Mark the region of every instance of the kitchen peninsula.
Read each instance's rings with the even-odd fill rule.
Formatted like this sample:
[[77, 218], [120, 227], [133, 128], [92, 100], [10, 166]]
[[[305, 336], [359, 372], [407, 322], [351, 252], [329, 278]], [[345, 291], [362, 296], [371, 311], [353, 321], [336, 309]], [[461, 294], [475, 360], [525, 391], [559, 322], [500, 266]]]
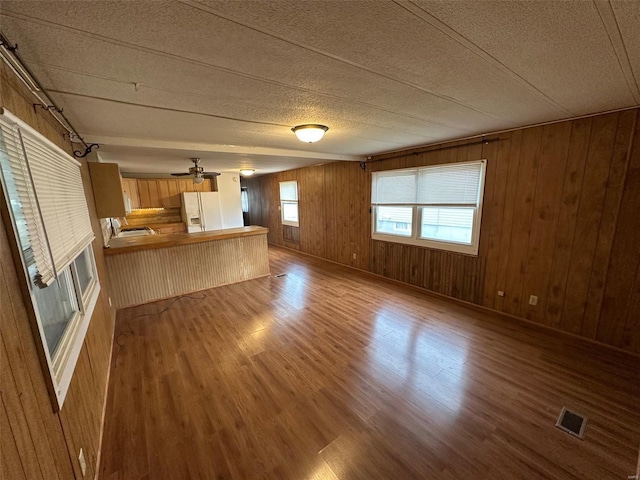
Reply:
[[251, 226], [195, 233], [180, 233], [111, 239], [104, 252], [111, 282], [112, 300], [116, 308], [123, 308], [190, 293], [201, 290], [269, 275], [269, 267], [266, 235], [269, 229], [256, 226]]

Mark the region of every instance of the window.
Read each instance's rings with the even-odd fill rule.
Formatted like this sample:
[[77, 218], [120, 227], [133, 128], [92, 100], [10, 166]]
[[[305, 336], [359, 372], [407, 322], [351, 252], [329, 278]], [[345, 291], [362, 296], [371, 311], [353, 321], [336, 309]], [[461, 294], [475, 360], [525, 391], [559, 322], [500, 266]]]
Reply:
[[249, 205], [248, 192], [246, 187], [242, 187], [241, 190], [241, 208], [243, 213], [248, 213], [249, 211]]
[[93, 235], [78, 162], [11, 114], [4, 110], [0, 116], [0, 177], [20, 251], [44, 355], [49, 371], [50, 384], [57, 397], [58, 407], [62, 406], [100, 289], [91, 245]]
[[282, 224], [297, 227], [299, 226], [298, 201], [298, 196], [297, 181], [279, 182], [280, 194], [280, 203]]
[[418, 168], [378, 172], [374, 172], [372, 178], [372, 238], [387, 241], [405, 243], [475, 255], [478, 250], [486, 160], [440, 165]]

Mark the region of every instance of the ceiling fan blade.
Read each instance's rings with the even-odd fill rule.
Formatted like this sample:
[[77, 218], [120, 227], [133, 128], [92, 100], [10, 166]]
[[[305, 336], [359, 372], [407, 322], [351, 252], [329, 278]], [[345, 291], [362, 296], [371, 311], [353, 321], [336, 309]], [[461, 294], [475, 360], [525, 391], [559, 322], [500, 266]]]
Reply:
[[206, 177], [215, 177], [220, 175], [220, 173], [216, 172], [203, 172], [203, 175]]
[[190, 173], [171, 173], [172, 176], [189, 176], [192, 174]]

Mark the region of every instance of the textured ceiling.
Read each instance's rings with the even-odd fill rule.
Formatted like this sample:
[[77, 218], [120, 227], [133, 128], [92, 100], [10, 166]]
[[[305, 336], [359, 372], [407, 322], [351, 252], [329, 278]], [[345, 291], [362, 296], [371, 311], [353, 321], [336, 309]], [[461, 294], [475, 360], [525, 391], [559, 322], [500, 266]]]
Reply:
[[[180, 170], [194, 154], [200, 156], [207, 168], [228, 171], [251, 165], [260, 174], [333, 160], [354, 160], [377, 153], [640, 104], [640, 1], [472, 1], [384, 0], [159, 1], [149, 2], [69, 1], [47, 2], [2, 0], [0, 27], [75, 127], [86, 140], [100, 143], [102, 158], [120, 163], [124, 172], [166, 172]], [[323, 141], [307, 146], [296, 139], [289, 128], [301, 123], [321, 123], [331, 127]]]

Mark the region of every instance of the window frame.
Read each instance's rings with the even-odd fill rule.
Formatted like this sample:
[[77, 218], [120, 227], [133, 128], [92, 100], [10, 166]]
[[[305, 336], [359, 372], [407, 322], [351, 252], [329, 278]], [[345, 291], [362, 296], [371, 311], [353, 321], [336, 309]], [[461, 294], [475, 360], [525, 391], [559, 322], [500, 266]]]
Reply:
[[[299, 205], [299, 197], [298, 184], [297, 180], [291, 180], [279, 182], [279, 193], [280, 205], [279, 205], [281, 216], [280, 214], [282, 226], [283, 225], [295, 227], [299, 227], [300, 216]], [[282, 199], [282, 184], [295, 184], [296, 192], [296, 199]], [[285, 204], [292, 204], [296, 205], [297, 209], [297, 221], [292, 221], [284, 219]]]
[[75, 260], [63, 270], [69, 272], [68, 280], [71, 286], [77, 304], [78, 310], [69, 322], [53, 355], [50, 355], [39, 309], [35, 298], [34, 289], [38, 287], [31, 282], [30, 293], [36, 316], [45, 352], [47, 356], [51, 374], [57, 384], [56, 393], [60, 408], [68, 390], [84, 339], [96, 304], [100, 289], [92, 246], [88, 245], [83, 252], [89, 252], [91, 270], [93, 275], [83, 295], [75, 266]]
[[[22, 200], [13, 198], [3, 166], [0, 170], [0, 181], [3, 191], [2, 199], [8, 212], [7, 234], [11, 240], [11, 231], [17, 248], [13, 252], [18, 254], [13, 260], [20, 263], [24, 277], [22, 284], [25, 295], [29, 297], [31, 304], [25, 303], [28, 315], [32, 322], [32, 329], [35, 340], [37, 330], [40, 342], [35, 342], [41, 356], [44, 377], [52, 397], [52, 403], [55, 411], [62, 409], [86, 335], [101, 289], [93, 249], [93, 241], [89, 242], [72, 261], [57, 273], [57, 277], [47, 288], [51, 287], [56, 282], [65, 281], [68, 287], [66, 299], [71, 301], [74, 312], [66, 324], [54, 351], [50, 353], [42, 315], [36, 294], [43, 287], [36, 284], [29, 267], [30, 263], [18, 226], [18, 221], [29, 220], [23, 216]], [[87, 253], [87, 265], [92, 275], [83, 293], [76, 265], [77, 258]], [[50, 141], [37, 132], [37, 140], [46, 145], [51, 145]], [[18, 174], [7, 164], [12, 176]], [[23, 128], [22, 122], [16, 122], [19, 128]], [[57, 296], [56, 301], [63, 298]], [[9, 113], [1, 110], [0, 113]]]
[[[486, 173], [487, 160], [483, 159], [467, 162], [457, 162], [449, 164], [441, 164], [405, 169], [401, 169], [373, 172], [371, 185], [374, 189], [375, 174], [388, 175], [399, 175], [414, 172], [416, 185], [418, 181], [418, 171], [448, 165], [455, 165], [481, 163], [481, 168], [479, 181], [478, 198], [476, 204], [456, 204], [414, 203], [374, 203], [372, 196], [371, 207], [371, 231], [372, 239], [382, 241], [412, 245], [470, 255], [477, 256], [479, 249], [482, 214]], [[422, 237], [422, 210], [426, 207], [474, 208], [471, 243], [467, 244], [459, 242], [426, 238]], [[388, 233], [380, 233], [376, 231], [378, 219], [378, 207], [412, 207], [412, 236], [395, 235]]]

